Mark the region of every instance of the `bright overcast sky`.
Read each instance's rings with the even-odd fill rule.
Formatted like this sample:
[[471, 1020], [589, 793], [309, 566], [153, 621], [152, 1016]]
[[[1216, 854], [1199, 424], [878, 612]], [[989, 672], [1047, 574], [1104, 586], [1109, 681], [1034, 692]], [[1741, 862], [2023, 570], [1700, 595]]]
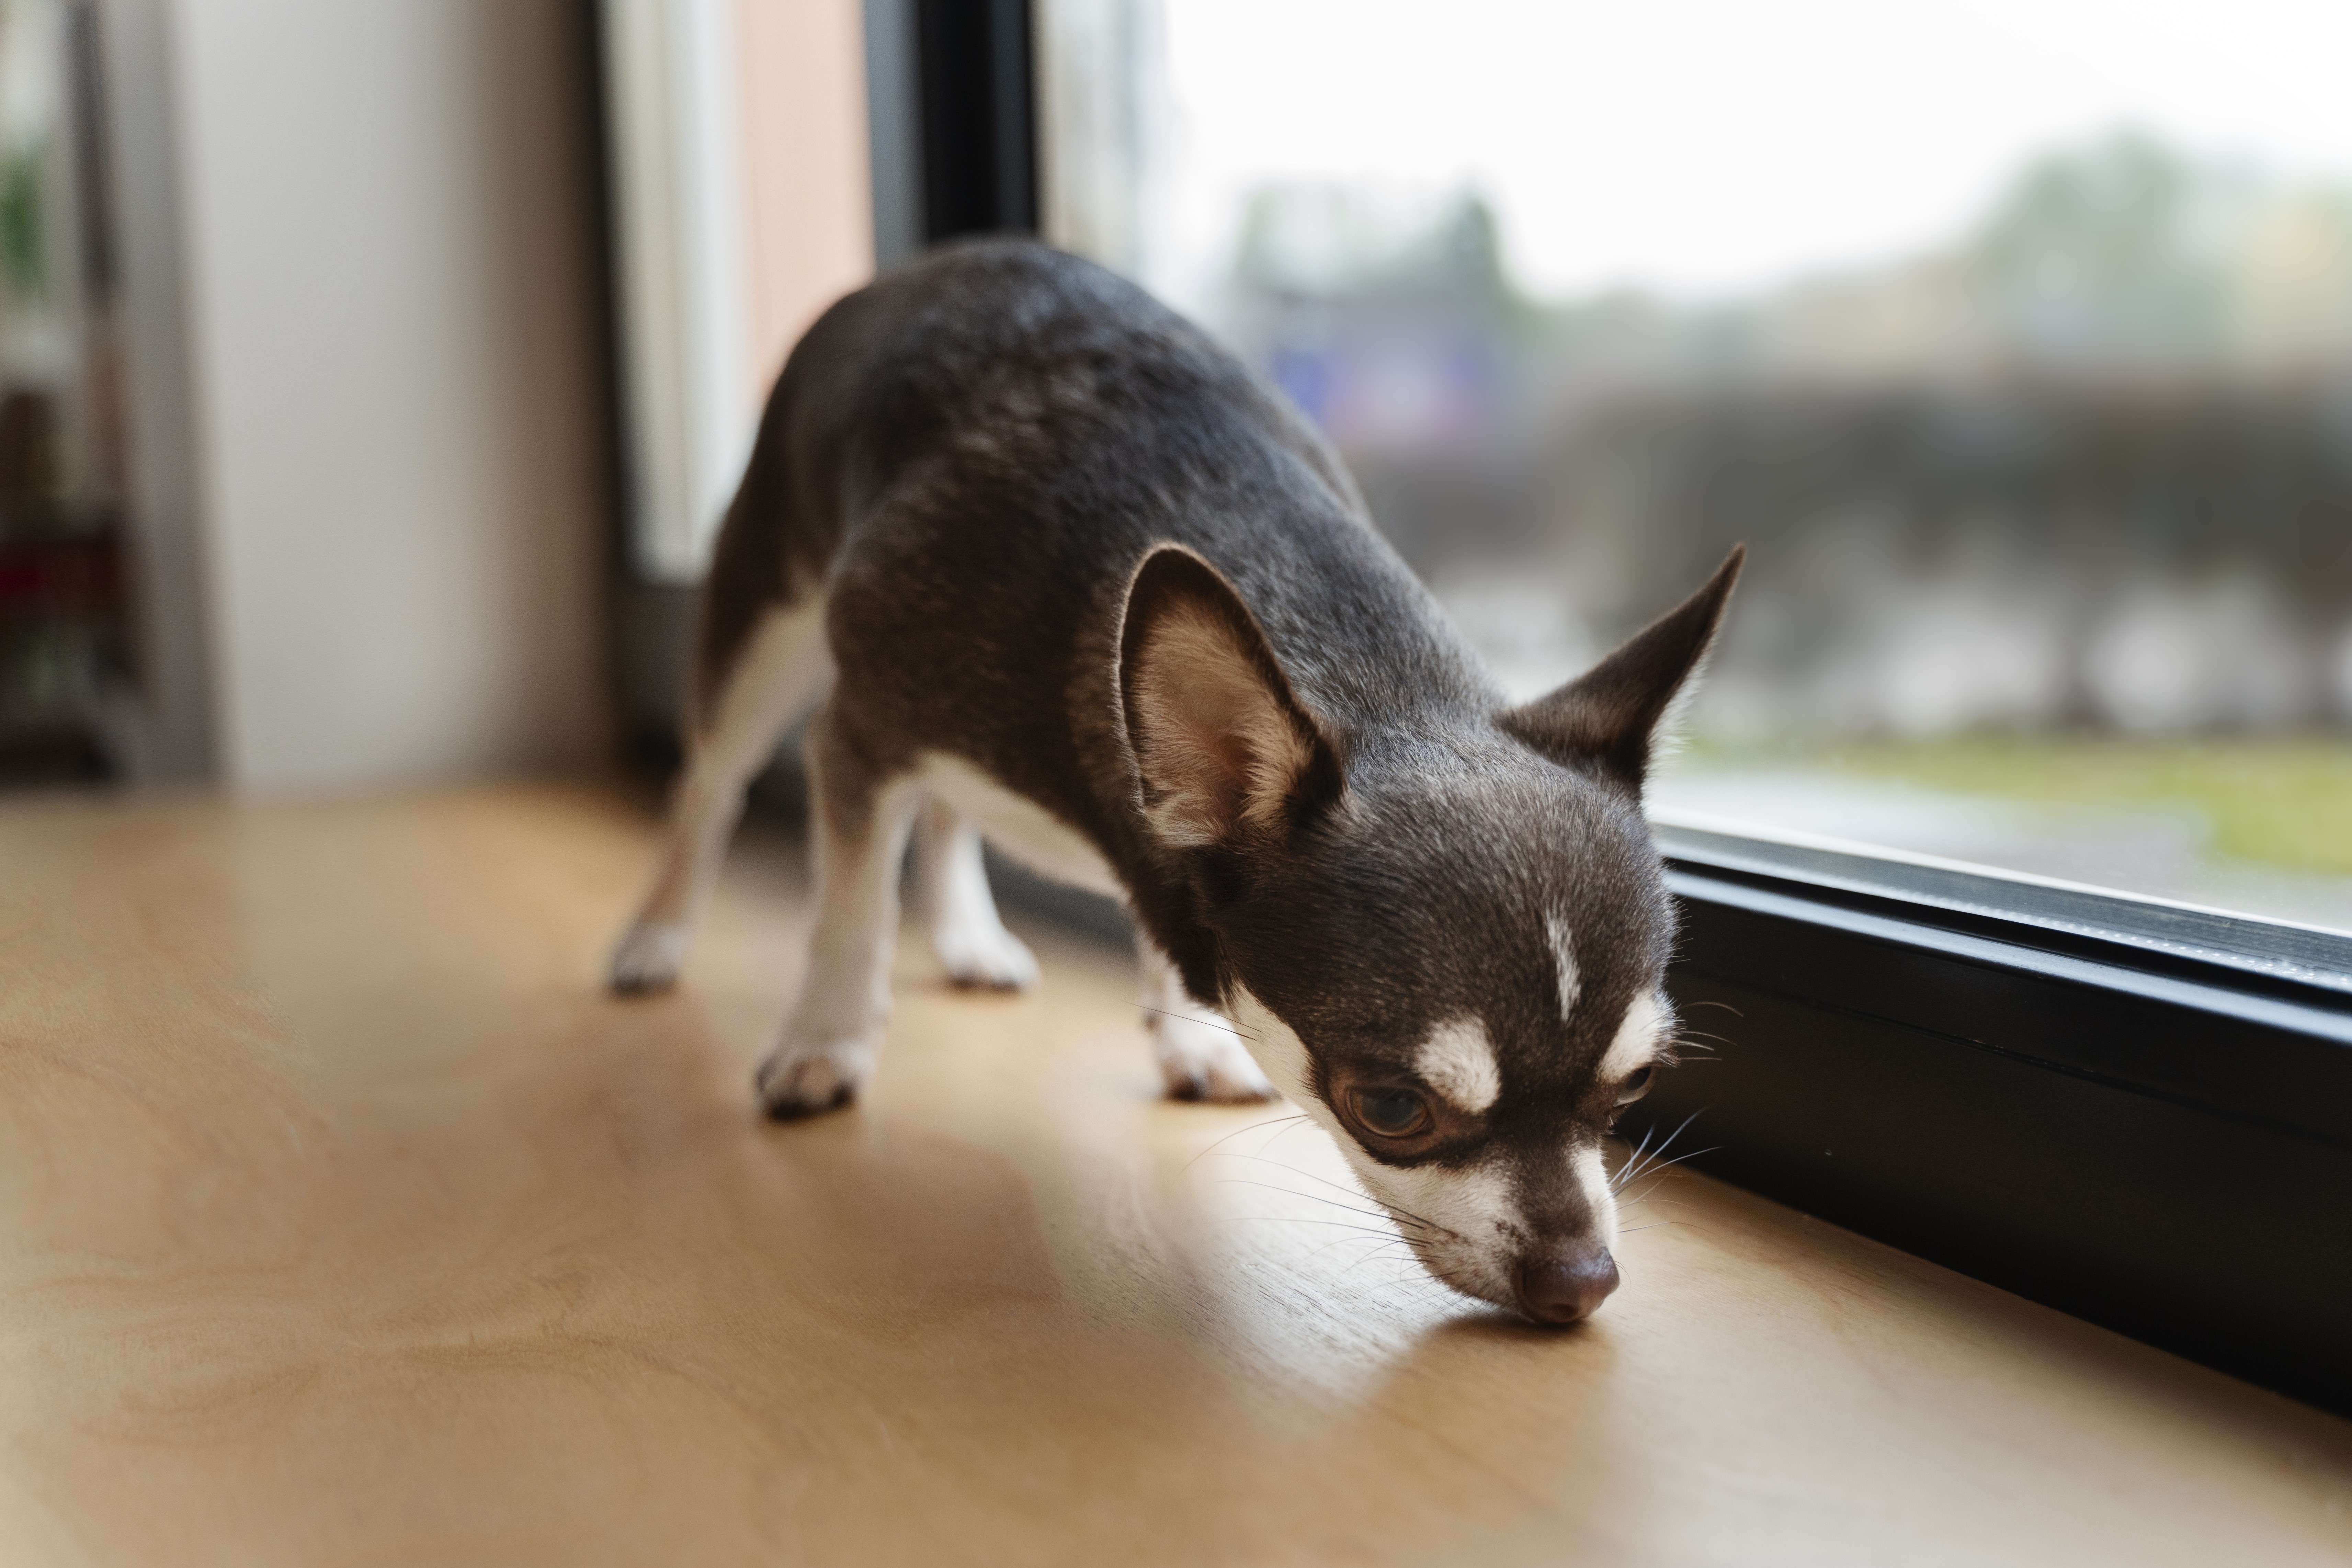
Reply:
[[2033, 153], [2118, 126], [2137, 126], [2196, 150], [2245, 156], [2289, 172], [2352, 174], [2352, 0], [2172, 3], [2160, 0], [1163, 0], [1173, 108], [1169, 282], [1227, 242], [1242, 193], [1266, 180], [1341, 181], [1426, 191], [1474, 181], [1498, 203], [1512, 268], [1525, 286], [1553, 296], [1628, 282], [1684, 294], [1741, 291], [1796, 275], [1914, 254], [1955, 234]]

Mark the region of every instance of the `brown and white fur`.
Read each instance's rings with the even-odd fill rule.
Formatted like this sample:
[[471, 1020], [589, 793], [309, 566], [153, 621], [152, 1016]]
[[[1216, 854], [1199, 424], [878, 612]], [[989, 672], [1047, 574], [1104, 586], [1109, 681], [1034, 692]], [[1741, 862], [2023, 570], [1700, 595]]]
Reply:
[[999, 241], [947, 250], [844, 300], [808, 331], [779, 381], [719, 542], [704, 604], [688, 743], [660, 874], [611, 963], [620, 991], [672, 984], [749, 778], [805, 710], [817, 909], [804, 988], [757, 1086], [780, 1119], [845, 1106], [874, 1072], [883, 1037], [901, 858], [913, 835], [930, 938], [951, 975], [971, 985], [1027, 986], [1036, 964], [997, 918], [980, 855], [981, 837], [1045, 874], [1120, 898], [1136, 919], [1152, 1048], [1171, 1094], [1225, 1101], [1287, 1096], [1329, 1132], [1432, 1274], [1468, 1294], [1554, 1322], [1586, 1316], [1614, 1286], [1614, 1213], [1601, 1144], [1617, 1112], [1672, 1056], [1673, 1013], [1662, 989], [1673, 918], [1640, 799], [1654, 740], [1712, 643], [1740, 560], [1570, 686], [1517, 708], [1375, 530], [1338, 458], [1272, 392], [1198, 331], [1105, 270], [1034, 245]]

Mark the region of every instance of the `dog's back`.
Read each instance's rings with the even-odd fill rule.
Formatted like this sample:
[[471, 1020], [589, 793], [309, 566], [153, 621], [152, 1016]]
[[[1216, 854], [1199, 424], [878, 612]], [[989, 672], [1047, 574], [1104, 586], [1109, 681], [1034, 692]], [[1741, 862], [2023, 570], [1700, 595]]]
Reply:
[[[1346, 472], [1318, 437], [1232, 355], [1131, 284], [1092, 264], [1027, 242], [991, 241], [949, 249], [845, 299], [814, 326], [793, 354], [764, 418], [755, 458], [719, 542], [699, 660], [706, 698], [772, 605], [821, 586], [837, 604], [833, 647], [845, 684], [894, 693], [914, 728], [1050, 800], [1063, 785], [1032, 763], [1109, 713], [1108, 646], [1129, 580], [1146, 552], [1164, 542], [1190, 546], [1223, 572], [1248, 600], [1302, 696], [1341, 725], [1409, 722], [1417, 707], [1491, 712], [1497, 694], [1425, 591], [1370, 526]], [[1075, 820], [1094, 826], [1095, 803], [1055, 800]], [[941, 632], [988, 658], [942, 658]]]

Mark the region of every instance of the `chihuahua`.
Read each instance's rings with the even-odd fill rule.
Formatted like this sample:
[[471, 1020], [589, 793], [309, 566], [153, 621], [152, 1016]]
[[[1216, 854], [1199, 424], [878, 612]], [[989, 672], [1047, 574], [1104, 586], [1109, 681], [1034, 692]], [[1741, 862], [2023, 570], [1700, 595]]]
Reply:
[[1662, 989], [1675, 920], [1641, 799], [1653, 752], [1714, 640], [1743, 556], [1737, 549], [1701, 589], [1562, 689], [1517, 706], [1379, 532], [1338, 457], [1276, 393], [1202, 331], [1106, 269], [1031, 243], [995, 240], [942, 250], [841, 300], [798, 343], [774, 390], [718, 543], [701, 614], [685, 760], [655, 887], [612, 957], [611, 984], [627, 993], [673, 984], [748, 782], [805, 710], [816, 914], [803, 992], [756, 1084], [771, 1115], [793, 1119], [847, 1105], [874, 1072], [886, 1023], [901, 858], [913, 834], [926, 924], [949, 973], [961, 984], [1026, 987], [1037, 966], [998, 918], [983, 869], [982, 837], [1043, 874], [1117, 897], [1135, 919], [1153, 1053], [1172, 1095], [1232, 1102], [1285, 1096], [1328, 1131], [1430, 1274], [1460, 1291], [1549, 1323], [1583, 1319], [1615, 1288], [1615, 1204], [1601, 1152], [1612, 1120], [1673, 1058], [1674, 1012]]

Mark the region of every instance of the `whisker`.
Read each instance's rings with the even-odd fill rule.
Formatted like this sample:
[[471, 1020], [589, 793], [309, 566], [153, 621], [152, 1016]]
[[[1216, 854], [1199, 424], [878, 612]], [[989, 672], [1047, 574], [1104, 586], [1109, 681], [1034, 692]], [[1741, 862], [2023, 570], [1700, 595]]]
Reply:
[[1389, 1219], [1390, 1215], [1378, 1209], [1361, 1207], [1316, 1194], [1301, 1193], [1275, 1184], [1244, 1178], [1219, 1178], [1219, 1184], [1249, 1184], [1310, 1201], [1319, 1202], [1371, 1217]]
[[1339, 1227], [1394, 1240], [1392, 1234], [1372, 1227], [1354, 1225], [1350, 1223], [1300, 1216], [1276, 1215], [1234, 1215], [1226, 1217], [1237, 1222], [1297, 1223]]
[[1460, 1235], [1449, 1227], [1405, 1210], [1384, 1200], [1375, 1199], [1389, 1215], [1402, 1223], [1408, 1222], [1426, 1229], [1448, 1236]]
[[1744, 1017], [1744, 1013], [1729, 1004], [1713, 1000], [1701, 1000], [1680, 1005], [1690, 1008], [1706, 1007], [1716, 1007], [1731, 1013], [1736, 1016]]
[[1643, 1196], [1628, 1199], [1621, 1199], [1618, 1205], [1621, 1210], [1628, 1209], [1644, 1203], [1654, 1203], [1673, 1206], [1692, 1206], [1682, 1200], [1657, 1198], [1649, 1195], [1659, 1190], [1655, 1184], [1645, 1189]]
[[1256, 1040], [1259, 1037], [1240, 1029], [1229, 1023], [1203, 1015], [1180, 1013], [1139, 1003], [1143, 1011], [1184, 1021], [1199, 1023], [1224, 1030], [1246, 1040]]
[[1654, 1124], [1644, 1131], [1640, 1145], [1629, 1155], [1618, 1176], [1611, 1183], [1612, 1191], [1622, 1184], [1624, 1178], [1623, 1173], [1634, 1166], [1646, 1150], [1649, 1140], [1655, 1131]]
[[[1317, 1247], [1305, 1255], [1302, 1260], [1314, 1258], [1335, 1247], [1350, 1243], [1361, 1244], [1366, 1239], [1361, 1237], [1353, 1236], [1341, 1237]], [[1402, 1238], [1390, 1235], [1374, 1241], [1365, 1257], [1379, 1256], [1383, 1248], [1403, 1245]]]
[[1338, 1274], [1333, 1276], [1333, 1279], [1344, 1279], [1347, 1274], [1373, 1260], [1384, 1260], [1391, 1262], [1401, 1262], [1404, 1260], [1376, 1248], [1368, 1252], [1341, 1269]]
[[1301, 1124], [1314, 1124], [1314, 1117], [1309, 1113], [1303, 1112], [1294, 1115], [1276, 1119], [1253, 1125], [1277, 1126], [1281, 1129], [1258, 1146], [1257, 1155], [1261, 1157], [1284, 1137], [1297, 1130]]
[[1706, 1108], [1703, 1108], [1689, 1114], [1646, 1161], [1637, 1163], [1628, 1171], [1622, 1171], [1614, 1185], [1619, 1190], [1629, 1181], [1651, 1169], [1687, 1128]]
[[1282, 1131], [1267, 1140], [1265, 1143], [1260, 1146], [1261, 1156], [1283, 1137], [1297, 1130], [1297, 1124], [1302, 1122], [1312, 1123], [1312, 1118], [1303, 1114], [1297, 1117], [1288, 1119], [1292, 1124], [1285, 1126]]
[[1723, 1146], [1716, 1145], [1688, 1152], [1674, 1159], [1654, 1163], [1643, 1174], [1654, 1174], [1685, 1161], [1709, 1153], [1720, 1151]]
[[[1353, 1197], [1364, 1197], [1368, 1195], [1360, 1190], [1345, 1187], [1307, 1172], [1260, 1155], [1232, 1153], [1219, 1156], [1223, 1158], [1246, 1159], [1272, 1164]], [[1449, 1228], [1381, 1200], [1374, 1199], [1391, 1216], [1410, 1220], [1429, 1228], [1448, 1234], [1454, 1234]]]
[[[1704, 1149], [1697, 1150], [1654, 1166], [1644, 1175], [1657, 1175], [1660, 1182], [1664, 1179], [1662, 1173], [1671, 1166], [1680, 1163], [1684, 1161], [1720, 1150], [1721, 1146], [1711, 1146]], [[1620, 1205], [1629, 1207], [1636, 1204], [1649, 1200], [1651, 1194], [1657, 1191], [1657, 1184], [1654, 1183], [1640, 1195]]]
[[1220, 1138], [1188, 1160], [1179, 1172], [1189, 1171], [1192, 1165], [1219, 1149], [1223, 1143], [1256, 1129], [1305, 1120], [1306, 1116], [1302, 1113], [1289, 1117], [1270, 1119], [1244, 1126]]
[[1473, 1296], [1453, 1274], [1433, 1268], [1427, 1270], [1434, 1279], [1458, 1294], [1466, 1297]]

